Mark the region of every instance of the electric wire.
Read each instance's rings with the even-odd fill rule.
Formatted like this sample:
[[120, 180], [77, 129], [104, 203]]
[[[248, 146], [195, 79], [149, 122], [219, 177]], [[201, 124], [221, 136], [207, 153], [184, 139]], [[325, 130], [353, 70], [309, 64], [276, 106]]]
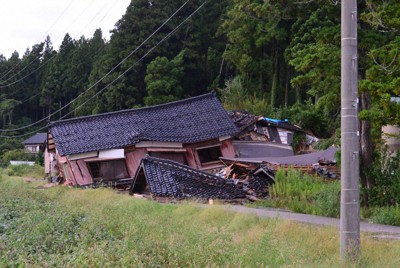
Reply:
[[[77, 39], [75, 38], [80, 35], [94, 20], [105, 8], [108, 4], [107, 2], [86, 25], [80, 32], [73, 37], [73, 39]], [[56, 54], [55, 54], [46, 61], [48, 62], [41, 63], [43, 64], [30, 73], [18, 80], [16, 83], [21, 81], [30, 76], [40, 69], [58, 55]], [[3, 96], [0, 100], [4, 100], [18, 94], [18, 90], [17, 90], [12, 93], [6, 96]], [[26, 68], [30, 66], [36, 59], [39, 59], [39, 57], [38, 57], [32, 61], [26, 66], [20, 71], [22, 71]], [[16, 84], [14, 83], [11, 84], [3, 86], [0, 85], [0, 89], [8, 86], [11, 85]], [[103, 16], [101, 20], [97, 23], [103, 22], [101, 21], [104, 20], [105, 16]], [[115, 5], [119, 0], [114, 3], [114, 4], [111, 8], [115, 7]], [[107, 14], [108, 14], [110, 10], [106, 13]], [[90, 5], [86, 7], [88, 8]], [[79, 17], [80, 16], [76, 17], [79, 18]]]
[[[79, 109], [89, 101], [93, 99], [103, 92], [110, 86], [118, 80], [120, 79], [138, 63], [141, 61], [156, 48], [162, 43], [175, 33], [181, 26], [198, 12], [207, 2], [208, 1], [204, 1], [201, 5], [176, 27], [167, 35], [148, 51], [137, 61], [115, 79], [104, 87], [94, 95], [83, 103], [78, 106], [73, 110], [68, 113], [61, 118], [62, 119], [63, 119], [74, 112], [75, 111]], [[44, 129], [48, 128], [48, 126], [45, 126], [41, 128], [31, 132], [19, 135], [9, 136], [0, 136], [0, 138], [19, 138], [21, 137], [30, 135]]]
[[[0, 81], [0, 89], [8, 87], [18, 83], [22, 81], [39, 70], [46, 65], [54, 58], [55, 58], [57, 54], [54, 54], [54, 55], [44, 62], [37, 68], [31, 72], [19, 79], [15, 81], [8, 84], [4, 85], [4, 83], [19, 75], [20, 73], [31, 65], [36, 61], [36, 60], [40, 58], [38, 57], [25, 66], [25, 67], [18, 72], [12, 76], [6, 79], [7, 80]], [[92, 0], [80, 14], [74, 18], [72, 23], [63, 30], [62, 33], [66, 32], [68, 28], [76, 22], [86, 11], [95, 1], [96, 0]], [[59, 40], [64, 34], [60, 34], [55, 40]], [[93, 17], [90, 23], [95, 19]], [[73, 37], [76, 38], [76, 37], [77, 36]]]
[[104, 87], [94, 95], [90, 98], [62, 117], [60, 118], [63, 119], [74, 112], [82, 107], [88, 102], [96, 97], [106, 90], [109, 86], [113, 85], [116, 81], [120, 79], [128, 72], [137, 64], [140, 62], [162, 43], [170, 37], [178, 30], [179, 30], [182, 25], [193, 16], [205, 5], [207, 1], [204, 1], [203, 3], [175, 28], [167, 35], [154, 46], [139, 59], [126, 70], [115, 79]]
[[[44, 39], [48, 34], [52, 28], [56, 25], [61, 18], [66, 12], [70, 7], [75, 0], [72, 0], [58, 17], [55, 22], [51, 25], [45, 33], [40, 40]], [[2, 81], [1, 80], [11, 72], [17, 68], [22, 62], [22, 60], [21, 60], [14, 66], [11, 69], [0, 75], [0, 83], [4, 82]]]
[[[17, 128], [13, 129], [0, 129], [0, 132], [13, 132], [25, 129], [36, 125], [45, 121], [50, 117], [60, 112], [75, 102], [79, 98], [84, 94], [101, 82], [101, 81], [109, 75], [117, 68], [121, 65], [138, 50], [145, 44], [159, 31], [160, 31], [162, 27], [170, 21], [190, 0], [188, 0], [180, 7], [165, 21], [148, 37], [137, 47], [133, 50], [121, 61], [108, 72], [88, 88], [77, 96], [77, 97], [59, 109], [42, 119], [35, 122], [22, 127]], [[0, 138], [20, 137], [20, 135], [15, 136], [0, 136]], [[113, 80], [111, 83], [106, 86], [108, 88], [110, 84], [115, 82], [117, 80]], [[188, 17], [185, 21], [189, 18], [195, 14]], [[153, 47], [152, 51], [156, 47]], [[122, 74], [124, 74], [128, 71], [126, 71]], [[133, 66], [128, 69], [130, 70]], [[179, 27], [182, 25], [180, 23]], [[148, 52], [146, 56], [150, 53]], [[119, 76], [119, 78], [123, 76]]]
[[[100, 13], [104, 10], [108, 3], [105, 5], [104, 5], [102, 9], [96, 13], [95, 17], [93, 17], [91, 21], [76, 35], [75, 35], [73, 39], [77, 39], [75, 38], [80, 35], [94, 20]], [[98, 23], [101, 23], [120, 0], [118, 0], [114, 2], [114, 4], [108, 10], [105, 14], [99, 21]], [[12, 93], [8, 95], [0, 97], [0, 101], [5, 100], [17, 94], [18, 92], [18, 90], [17, 90]], [[31, 73], [27, 75], [27, 76], [22, 79], [24, 79], [29, 76], [33, 74], [38, 70], [41, 68], [38, 68]], [[21, 71], [23, 70], [31, 64], [37, 59], [39, 59], [39, 57], [38, 57], [35, 59], [23, 69]], [[49, 61], [54, 57], [58, 54], [56, 54], [47, 60]], [[25, 102], [26, 101], [22, 101], [19, 105]], [[0, 88], [2, 88], [1, 85]], [[45, 64], [47, 63], [42, 63]], [[40, 93], [36, 94], [37, 95]], [[1, 133], [1, 129], [0, 131]]]

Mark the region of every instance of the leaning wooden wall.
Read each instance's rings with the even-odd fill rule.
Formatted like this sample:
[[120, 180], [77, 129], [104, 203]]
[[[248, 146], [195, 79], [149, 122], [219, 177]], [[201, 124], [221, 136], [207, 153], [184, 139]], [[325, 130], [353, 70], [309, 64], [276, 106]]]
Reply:
[[235, 157], [235, 152], [232, 140], [230, 139], [221, 142], [221, 153], [223, 157], [228, 157], [230, 158]]
[[134, 177], [140, 165], [142, 158], [146, 157], [147, 151], [145, 148], [138, 148], [136, 149], [125, 150], [125, 159], [128, 172], [131, 177]]

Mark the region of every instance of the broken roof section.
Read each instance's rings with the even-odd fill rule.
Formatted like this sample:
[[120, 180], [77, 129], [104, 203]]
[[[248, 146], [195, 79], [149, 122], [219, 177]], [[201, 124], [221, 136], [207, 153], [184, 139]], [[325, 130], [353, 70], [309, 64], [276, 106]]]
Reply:
[[229, 200], [245, 197], [245, 192], [232, 181], [194, 169], [170, 160], [161, 159], [148, 156], [143, 158], [139, 169], [132, 184], [130, 192], [132, 194], [135, 192], [143, 190], [147, 185], [149, 191], [154, 195], [160, 197], [189, 198], [216, 199], [222, 199]]
[[49, 125], [49, 129], [56, 144], [59, 154], [63, 156], [100, 150], [121, 148], [143, 141], [193, 143], [228, 136], [234, 135], [238, 130], [213, 92], [204, 95], [170, 103], [137, 109], [126, 110], [54, 122]]
[[281, 157], [292, 156], [294, 155], [292, 147], [288, 145], [261, 141], [233, 141], [233, 143], [237, 156], [243, 158], [250, 157], [254, 158], [263, 157]]
[[324, 151], [320, 151], [312, 153], [291, 156], [283, 157], [246, 157], [230, 158], [226, 158], [222, 157], [221, 159], [225, 162], [242, 162], [247, 163], [260, 164], [267, 163], [275, 165], [310, 166], [320, 163], [336, 163], [336, 156], [335, 158], [336, 153], [340, 148], [331, 147]]
[[238, 128], [242, 131], [248, 128], [249, 126], [253, 126], [256, 122], [262, 118], [263, 117], [253, 115], [246, 112], [232, 111], [228, 111], [229, 115], [233, 120]]

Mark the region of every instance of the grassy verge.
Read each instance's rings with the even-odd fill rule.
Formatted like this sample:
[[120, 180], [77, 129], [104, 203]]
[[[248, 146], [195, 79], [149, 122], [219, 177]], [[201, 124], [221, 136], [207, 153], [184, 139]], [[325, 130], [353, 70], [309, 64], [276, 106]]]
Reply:
[[320, 178], [307, 175], [292, 169], [287, 172], [279, 170], [275, 176], [276, 182], [270, 189], [270, 198], [265, 200], [261, 200], [252, 204], [255, 206], [281, 208], [287, 209], [294, 212], [317, 215], [332, 217], [339, 217], [340, 211], [340, 181], [332, 181], [328, 182], [324, 181]]
[[8, 176], [28, 177], [33, 178], [43, 178], [45, 174], [44, 173], [44, 167], [41, 166], [37, 164], [33, 165], [35, 166], [23, 165], [10, 165], [6, 168], [0, 170], [0, 174], [2, 174]]
[[[33, 184], [27, 184], [15, 179], [0, 179], [0, 266], [41, 267], [228, 267], [280, 267], [284, 266], [297, 267], [337, 267], [339, 262], [339, 243], [338, 230], [279, 221], [275, 219], [261, 219], [251, 215], [235, 214], [218, 208], [200, 209], [195, 204], [163, 205], [150, 201], [137, 199], [105, 189], [86, 190], [61, 187], [44, 190], [36, 189]], [[374, 241], [367, 237], [362, 237], [362, 259], [359, 266], [372, 267], [399, 267], [400, 242], [392, 241]]]

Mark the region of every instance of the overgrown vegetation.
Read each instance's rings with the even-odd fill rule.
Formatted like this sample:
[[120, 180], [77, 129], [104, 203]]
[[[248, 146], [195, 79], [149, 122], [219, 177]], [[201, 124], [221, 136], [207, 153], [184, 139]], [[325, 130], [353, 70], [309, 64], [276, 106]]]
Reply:
[[280, 208], [285, 208], [295, 212], [318, 215], [333, 217], [338, 217], [340, 210], [340, 181], [333, 181], [327, 182], [318, 177], [314, 177], [300, 172], [290, 168], [286, 173], [284, 170], [279, 170], [275, 175], [276, 182], [270, 189], [270, 198], [266, 200], [257, 202], [256, 205], [269, 206]]
[[5, 166], [11, 163], [9, 162], [13, 160], [16, 161], [35, 161], [37, 160], [37, 156], [33, 154], [26, 153], [24, 149], [17, 149], [13, 150], [10, 150], [5, 152], [2, 156], [2, 162], [4, 166]]
[[21, 165], [10, 165], [5, 169], [5, 173], [9, 176], [25, 177], [36, 178], [43, 178], [44, 176], [44, 170], [43, 166], [36, 164], [33, 166], [23, 164]]
[[[295, 212], [325, 216], [332, 217], [340, 217], [340, 181], [325, 181], [321, 178], [308, 175], [290, 168], [288, 171], [280, 170], [275, 174], [276, 183], [270, 187], [270, 199], [259, 201], [254, 204], [256, 206], [262, 206], [288, 209]], [[369, 171], [377, 178], [376, 183], [370, 190], [362, 189], [362, 194], [368, 194], [368, 204], [363, 204], [361, 211], [361, 217], [376, 223], [400, 226], [400, 212], [398, 196], [400, 183], [399, 176], [400, 168], [399, 156], [391, 157], [385, 150], [377, 156], [373, 168]]]
[[[58, 187], [44, 191], [36, 189], [34, 184], [25, 184], [18, 180], [0, 179], [0, 267], [11, 267], [196, 267], [280, 267], [284, 266], [299, 267], [338, 267], [340, 258], [339, 249], [339, 233], [337, 229], [303, 225], [271, 219], [261, 219], [253, 215], [237, 214], [227, 212], [217, 207], [203, 209], [191, 204], [167, 205], [134, 198], [105, 189], [87, 190]], [[398, 267], [400, 260], [398, 256], [400, 245], [398, 241], [378, 241], [362, 236], [361, 267]]]
[[368, 189], [362, 189], [362, 194], [366, 197], [361, 200], [368, 200], [368, 203], [363, 205], [373, 221], [377, 223], [396, 225], [400, 226], [400, 211], [399, 207], [400, 203], [400, 198], [399, 194], [400, 190], [400, 153], [393, 155], [385, 148], [384, 148], [375, 155], [373, 165], [369, 169], [362, 171], [374, 178], [374, 185]]

